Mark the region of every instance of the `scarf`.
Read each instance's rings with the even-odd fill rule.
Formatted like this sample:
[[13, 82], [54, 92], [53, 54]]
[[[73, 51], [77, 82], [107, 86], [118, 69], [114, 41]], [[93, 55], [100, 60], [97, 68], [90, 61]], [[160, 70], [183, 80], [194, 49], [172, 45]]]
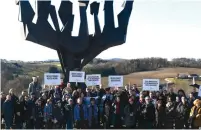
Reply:
[[116, 102], [116, 114], [120, 114], [120, 102]]

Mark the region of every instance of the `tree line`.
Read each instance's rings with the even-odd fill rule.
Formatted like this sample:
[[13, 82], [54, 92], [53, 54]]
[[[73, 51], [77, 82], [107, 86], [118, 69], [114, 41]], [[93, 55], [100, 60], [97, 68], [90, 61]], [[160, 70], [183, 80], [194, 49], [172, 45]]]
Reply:
[[109, 61], [107, 60], [105, 61], [101, 59], [93, 59], [95, 60], [91, 62], [91, 65], [89, 65], [85, 66], [83, 70], [87, 73], [91, 74], [95, 73], [99, 73], [103, 76], [114, 75], [124, 75], [136, 72], [149, 71], [156, 70], [160, 68], [169, 68], [180, 67], [197, 68], [201, 68], [201, 59], [187, 58], [175, 58], [170, 61], [164, 58], [144, 58], [140, 59], [124, 60], [123, 60], [119, 62]]

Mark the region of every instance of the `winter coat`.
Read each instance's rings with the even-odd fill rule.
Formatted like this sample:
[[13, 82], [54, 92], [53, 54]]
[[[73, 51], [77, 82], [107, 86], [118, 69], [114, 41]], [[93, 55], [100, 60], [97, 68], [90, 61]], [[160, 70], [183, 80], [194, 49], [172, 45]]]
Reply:
[[29, 101], [25, 101], [24, 107], [25, 109], [23, 115], [24, 122], [25, 121], [30, 120], [32, 116], [33, 118], [34, 114], [34, 111], [35, 105], [30, 99]]
[[44, 111], [42, 106], [36, 105], [34, 109], [34, 112], [33, 116], [34, 114], [34, 119], [38, 120], [39, 119], [44, 117]]
[[[14, 106], [15, 110], [14, 108], [15, 116], [15, 123], [21, 123], [23, 119], [24, 107], [24, 102], [21, 102], [17, 101], [15, 107]], [[20, 113], [20, 115], [17, 115], [17, 113]]]
[[132, 104], [132, 105], [129, 104], [127, 105], [126, 106], [124, 109], [125, 125], [128, 127], [133, 126], [135, 124], [136, 120], [137, 105], [136, 104]]
[[28, 92], [29, 95], [31, 95], [31, 93], [35, 93], [35, 96], [38, 98], [40, 96], [40, 92], [42, 89], [41, 85], [38, 83], [31, 82], [29, 85]]
[[46, 121], [52, 119], [52, 117], [53, 109], [52, 104], [46, 104], [44, 108], [44, 118]]
[[[193, 124], [195, 127], [201, 127], [201, 107], [198, 108], [196, 106], [194, 106], [191, 108], [191, 111], [190, 111], [190, 118], [193, 118]], [[194, 114], [195, 112], [196, 114]], [[196, 111], [197, 110], [197, 111]], [[197, 112], [197, 113], [196, 113]]]
[[175, 107], [175, 103], [173, 102], [169, 103], [169, 101], [166, 105], [166, 111], [165, 109], [166, 113], [166, 120], [171, 121], [173, 121], [175, 118], [176, 114]]
[[114, 96], [110, 94], [106, 94], [102, 96], [101, 102], [99, 106], [99, 109], [100, 113], [104, 113], [103, 112], [105, 101], [110, 101], [112, 104], [113, 97]]
[[98, 109], [97, 105], [95, 105], [93, 106], [94, 112], [94, 117], [92, 117], [92, 106], [91, 104], [88, 108], [88, 116], [89, 126], [91, 126], [93, 120], [95, 123], [96, 125], [98, 122]]
[[156, 116], [156, 124], [163, 123], [161, 124], [165, 123], [165, 115], [166, 117], [165, 109], [162, 105], [160, 108], [156, 108], [155, 114]]
[[7, 120], [12, 120], [14, 115], [14, 109], [12, 101], [6, 100], [5, 101], [3, 104], [3, 108], [2, 106], [3, 110], [2, 110], [4, 115], [4, 119], [6, 120], [9, 119]]
[[144, 104], [142, 107], [142, 116], [144, 120], [144, 121], [153, 122], [155, 121], [155, 107], [151, 102], [148, 104]]
[[185, 104], [185, 105], [181, 103], [177, 105], [176, 110], [176, 119], [179, 120], [183, 120], [188, 121], [189, 117], [190, 109], [188, 105], [189, 104]]
[[74, 121], [73, 117], [74, 118], [73, 116], [74, 114], [73, 110], [74, 112], [73, 105], [72, 106], [68, 104], [65, 104], [64, 107], [64, 118], [67, 122], [70, 121]]
[[[80, 109], [81, 109], [79, 105], [77, 105], [79, 104], [75, 105], [74, 110], [74, 120], [76, 121], [81, 120], [80, 113]], [[83, 104], [82, 103], [82, 107], [84, 114], [84, 120], [87, 120], [88, 119], [88, 115], [87, 106]]]
[[64, 118], [64, 112], [62, 107], [58, 107], [57, 104], [53, 109], [53, 113], [52, 114], [53, 118], [57, 120], [58, 121], [62, 121]]
[[117, 103], [116, 102], [112, 104], [112, 114], [111, 112], [112, 120], [112, 124], [116, 124], [116, 122], [115, 121], [119, 118], [115, 118], [118, 116], [123, 117], [124, 115], [124, 108], [122, 103], [120, 101], [119, 108], [120, 106], [119, 111], [118, 115], [116, 112], [117, 110]]
[[3, 105], [6, 99], [7, 98], [1, 98], [1, 118], [3, 118]]

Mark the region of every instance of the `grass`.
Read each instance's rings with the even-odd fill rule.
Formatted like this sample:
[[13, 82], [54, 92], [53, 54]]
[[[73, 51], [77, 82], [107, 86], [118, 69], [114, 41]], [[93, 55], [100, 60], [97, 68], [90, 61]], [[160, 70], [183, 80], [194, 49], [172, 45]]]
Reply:
[[[193, 88], [188, 85], [192, 83], [192, 80], [188, 80], [176, 79], [174, 78], [176, 77], [178, 73], [182, 73], [189, 74], [193, 73], [201, 75], [201, 69], [193, 68], [185, 68], [179, 67], [181, 68], [162, 68], [158, 70], [154, 71], [139, 72], [133, 73], [126, 75], [124, 75], [124, 85], [129, 84], [127, 83], [133, 84], [137, 84], [140, 88], [142, 85], [142, 80], [146, 78], [151, 78], [151, 79], [155, 78], [156, 79], [160, 79], [160, 82], [161, 84], [166, 83], [165, 79], [167, 78], [169, 80], [175, 83], [174, 88], [175, 86], [175, 91], [182, 88], [183, 89], [187, 92], [191, 91], [191, 88]], [[42, 68], [47, 68], [47, 66], [52, 65], [58, 66], [60, 69], [61, 65], [57, 62], [49, 64], [42, 64], [44, 65], [39, 67], [39, 68], [44, 67]], [[107, 87], [108, 85], [108, 77], [102, 77], [102, 83], [103, 87]], [[43, 76], [44, 75], [39, 72], [33, 71], [32, 71], [28, 74], [33, 75], [40, 75], [42, 78]], [[201, 81], [196, 81], [197, 84], [201, 84]]]
[[[183, 89], [187, 92], [191, 91], [192, 89], [193, 88], [188, 85], [192, 83], [192, 80], [187, 80], [178, 79], [174, 78], [176, 77], [178, 73], [185, 73], [189, 74], [194, 73], [201, 75], [201, 69], [193, 68], [163, 68], [156, 71], [150, 71], [142, 72], [138, 72], [127, 75], [124, 76], [124, 85], [128, 84], [130, 81], [130, 84], [134, 84], [134, 83], [141, 87], [142, 83], [142, 80], [146, 78], [151, 78], [160, 79], [160, 83], [166, 83], [165, 78], [167, 78], [175, 83], [174, 87], [176, 92], [178, 89]], [[103, 86], [108, 86], [108, 78], [103, 76], [102, 81]], [[197, 84], [201, 84], [201, 81], [196, 81]]]

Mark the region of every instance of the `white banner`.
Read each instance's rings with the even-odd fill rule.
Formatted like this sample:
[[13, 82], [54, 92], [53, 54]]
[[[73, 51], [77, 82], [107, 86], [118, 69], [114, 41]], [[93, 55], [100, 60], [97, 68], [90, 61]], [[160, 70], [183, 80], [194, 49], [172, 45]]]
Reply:
[[101, 75], [99, 74], [94, 74], [92, 75], [86, 75], [86, 85], [89, 86], [101, 85]]
[[159, 91], [159, 87], [160, 81], [159, 79], [143, 79], [143, 90], [148, 91]]
[[123, 87], [123, 76], [109, 76], [108, 79], [108, 86], [111, 87]]
[[200, 85], [198, 93], [198, 97], [199, 95], [201, 98], [201, 85]]
[[44, 84], [47, 85], [60, 85], [61, 83], [61, 77], [60, 73], [45, 73], [44, 76]]
[[69, 82], [75, 82], [79, 83], [80, 81], [80, 83], [85, 82], [85, 78], [84, 80], [85, 76], [85, 72], [79, 71], [70, 71], [69, 74]]

